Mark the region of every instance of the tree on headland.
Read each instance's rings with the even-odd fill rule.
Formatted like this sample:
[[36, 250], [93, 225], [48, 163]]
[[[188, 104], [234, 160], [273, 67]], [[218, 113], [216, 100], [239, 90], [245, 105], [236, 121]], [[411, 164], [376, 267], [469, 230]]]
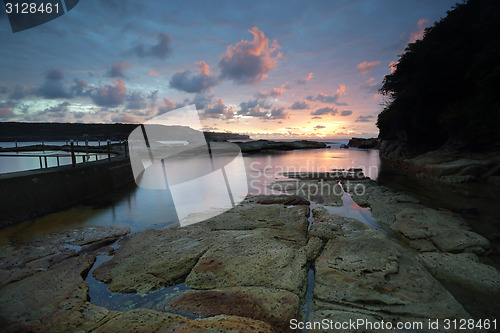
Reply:
[[444, 145], [473, 150], [481, 150], [499, 142], [500, 130], [500, 1], [480, 0], [470, 0], [465, 3], [456, 4], [441, 20], [425, 30], [423, 39], [409, 44], [400, 58], [395, 71], [384, 78], [382, 86], [379, 91], [388, 98], [388, 103], [378, 118], [377, 125], [380, 130], [380, 139], [398, 141], [403, 144], [411, 151], [419, 153], [438, 148]]

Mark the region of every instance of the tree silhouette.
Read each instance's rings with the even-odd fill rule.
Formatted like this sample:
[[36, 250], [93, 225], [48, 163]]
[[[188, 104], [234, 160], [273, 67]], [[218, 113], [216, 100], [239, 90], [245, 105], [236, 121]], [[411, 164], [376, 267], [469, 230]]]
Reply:
[[440, 147], [445, 145], [472, 150], [480, 150], [499, 142], [500, 125], [500, 1], [469, 0], [465, 3], [457, 4], [447, 12], [447, 16], [425, 30], [423, 39], [409, 44], [400, 58], [395, 71], [384, 78], [382, 86], [379, 91], [388, 98], [389, 102], [379, 116], [377, 122], [382, 140], [394, 140], [403, 143], [409, 151], [419, 153]]

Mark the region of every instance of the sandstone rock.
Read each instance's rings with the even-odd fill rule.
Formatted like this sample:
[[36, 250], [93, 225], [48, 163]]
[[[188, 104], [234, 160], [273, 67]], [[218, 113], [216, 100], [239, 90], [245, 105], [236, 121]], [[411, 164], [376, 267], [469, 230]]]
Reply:
[[254, 196], [251, 200], [263, 205], [273, 204], [296, 205], [305, 205], [309, 206], [310, 202], [303, 198], [296, 195], [261, 195], [259, 196]]
[[[315, 311], [310, 321], [314, 323], [322, 323], [326, 325], [322, 329], [320, 324], [315, 324], [319, 327], [308, 330], [308, 332], [315, 333], [326, 333], [334, 331], [337, 332], [349, 333], [366, 332], [402, 332], [397, 330], [367, 329], [362, 326], [350, 326], [349, 324], [353, 322], [358, 322], [359, 319], [373, 324], [376, 323], [380, 323], [382, 319], [375, 316], [363, 313], [337, 310], [322, 310], [318, 311]], [[335, 322], [338, 325], [344, 325], [345, 328], [341, 328], [342, 326], [335, 327]], [[325, 324], [325, 320], [328, 322]], [[333, 324], [329, 322], [333, 322]]]
[[125, 238], [119, 243], [120, 247], [116, 250], [112, 259], [102, 264], [92, 272], [96, 279], [109, 284], [109, 290], [113, 292], [128, 292], [145, 293], [182, 282], [200, 257], [210, 247], [210, 234], [189, 228], [177, 229], [151, 230], [138, 233]]
[[[430, 240], [440, 251], [453, 253], [460, 252], [484, 253], [489, 247], [489, 241], [485, 238], [477, 234], [467, 230], [467, 227], [462, 219], [451, 214], [431, 209], [426, 208], [424, 209], [406, 209], [397, 214], [395, 221], [392, 225], [391, 229], [401, 234], [408, 239], [413, 240]], [[429, 245], [423, 249], [433, 249]]]
[[88, 328], [105, 319], [110, 314], [108, 310], [89, 303], [87, 297], [88, 287], [82, 277], [90, 268], [94, 262], [95, 256], [90, 254], [69, 258], [53, 266], [48, 270], [31, 275], [19, 281], [13, 282], [0, 288], [0, 320], [3, 324], [3, 330], [9, 332], [25, 331], [58, 332], [65, 332]]
[[235, 287], [230, 288], [202, 291], [190, 291], [174, 299], [169, 305], [167, 311], [172, 311], [186, 315], [190, 317], [210, 317], [223, 314], [228, 315], [250, 318], [266, 322], [272, 326], [278, 331], [283, 332], [289, 331], [289, 323], [290, 319], [298, 317], [299, 303], [299, 298], [296, 294], [283, 290], [258, 287]]
[[310, 237], [308, 241], [306, 246], [304, 248], [304, 252], [305, 250], [307, 260], [310, 261], [316, 259], [317, 257], [320, 253], [324, 246], [324, 242], [318, 237]]
[[[304, 292], [303, 288], [306, 275], [305, 267], [307, 260], [305, 251], [298, 251], [305, 243], [305, 237], [300, 243], [297, 239], [283, 237], [283, 233], [278, 230], [260, 228], [235, 237], [225, 237], [224, 240], [212, 245], [199, 260], [186, 279], [186, 284], [192, 288], [211, 289], [238, 286], [260, 286], [287, 290], [300, 295]], [[304, 216], [304, 224], [307, 228], [307, 220]]]
[[280, 191], [289, 194], [296, 195], [313, 202], [320, 204], [332, 206], [342, 206], [343, 204], [342, 199], [343, 191], [340, 185], [338, 185], [336, 181], [325, 181], [303, 180], [298, 181], [276, 181], [271, 186], [271, 190]]
[[332, 237], [315, 263], [315, 277], [314, 298], [316, 310], [342, 310], [354, 308], [383, 314], [397, 320], [401, 315], [418, 318], [467, 318], [468, 314], [449, 292], [440, 285], [415, 258], [413, 253], [390, 240], [380, 232], [352, 219], [342, 220], [334, 216], [328, 217], [323, 210], [315, 212], [315, 222], [311, 229], [311, 233], [316, 225], [335, 225], [331, 230]]
[[119, 333], [134, 332], [138, 333], [161, 332], [169, 333], [174, 332], [178, 333], [203, 332], [205, 333], [210, 332], [257, 332], [270, 333], [274, 332], [270, 325], [256, 320], [234, 316], [219, 316], [198, 320], [189, 319], [183, 316], [146, 309], [136, 309], [119, 314], [94, 330], [97, 333], [111, 333], [115, 332]]
[[0, 286], [19, 280], [39, 272], [48, 270], [52, 266], [59, 263], [67, 258], [73, 257], [79, 254], [91, 252], [106, 245], [111, 244], [130, 231], [130, 228], [102, 227], [82, 227], [45, 235], [43, 238], [31, 240], [23, 243], [14, 245], [12, 244], [2, 246], [0, 253]]
[[492, 293], [500, 295], [500, 274], [498, 270], [491, 266], [480, 263], [476, 255], [469, 253], [452, 254], [446, 253], [423, 253], [419, 255], [424, 264], [431, 274], [439, 280], [444, 281], [452, 282], [470, 290], [471, 292]]

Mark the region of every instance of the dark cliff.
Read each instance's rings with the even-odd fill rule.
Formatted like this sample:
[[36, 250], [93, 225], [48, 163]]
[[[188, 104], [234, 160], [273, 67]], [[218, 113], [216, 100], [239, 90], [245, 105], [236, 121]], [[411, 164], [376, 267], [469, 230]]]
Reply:
[[470, 0], [463, 4], [458, 4], [441, 20], [425, 30], [423, 39], [410, 44], [400, 58], [395, 71], [385, 77], [380, 91], [388, 98], [387, 105], [378, 118], [377, 125], [380, 129], [381, 155], [391, 157], [413, 156], [441, 148], [449, 148], [459, 151], [475, 152], [499, 150], [500, 116], [500, 39], [498, 33], [500, 29], [500, 1]]

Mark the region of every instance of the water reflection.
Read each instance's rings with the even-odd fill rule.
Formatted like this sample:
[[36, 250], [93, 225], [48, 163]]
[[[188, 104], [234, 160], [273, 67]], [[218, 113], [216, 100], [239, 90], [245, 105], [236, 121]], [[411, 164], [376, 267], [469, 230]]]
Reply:
[[[5, 228], [0, 231], [0, 244], [9, 241], [20, 241], [42, 236], [47, 233], [80, 226], [127, 226], [131, 228], [133, 233], [153, 228], [160, 228], [177, 223], [176, 213], [170, 194], [164, 190], [139, 188], [134, 183], [118, 190], [100, 195], [86, 202], [65, 210], [49, 214], [42, 217], [13, 226]], [[327, 149], [301, 150], [265, 154], [245, 155], [244, 160], [250, 193], [254, 194], [263, 193], [269, 190], [265, 184], [269, 183], [280, 177], [280, 172], [295, 171], [309, 171], [328, 170], [340, 168], [363, 168], [372, 179], [377, 179], [379, 163], [378, 151], [373, 150], [339, 149]], [[209, 202], [211, 193], [210, 187], [204, 194]], [[183, 168], [179, 168], [179, 172], [183, 172]]]

